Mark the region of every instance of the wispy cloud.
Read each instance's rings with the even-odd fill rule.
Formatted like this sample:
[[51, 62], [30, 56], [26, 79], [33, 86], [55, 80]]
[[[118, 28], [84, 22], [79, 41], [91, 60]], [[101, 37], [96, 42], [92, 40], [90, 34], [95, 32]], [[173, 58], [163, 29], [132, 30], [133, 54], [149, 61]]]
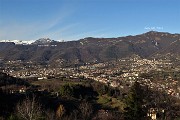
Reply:
[[74, 24], [70, 24], [60, 28], [58, 30], [54, 30], [50, 32], [47, 32], [46, 34], [46, 32], [40, 35], [42, 36], [39, 37], [43, 37], [56, 38], [57, 40], [61, 40], [66, 39], [66, 34], [70, 32], [68, 31], [74, 30], [76, 27], [77, 25], [78, 27], [79, 23], [72, 23]]
[[[0, 39], [17, 39], [26, 40], [33, 39], [37, 39], [40, 37], [46, 36], [50, 36], [51, 37], [56, 36], [61, 32], [65, 31], [73, 27], [78, 23], [72, 23], [69, 25], [64, 25], [64, 21], [74, 13], [73, 9], [69, 9], [69, 7], [65, 6], [62, 7], [62, 8], [58, 10], [50, 17], [44, 20], [34, 20], [30, 22], [23, 23], [14, 19], [9, 22], [8, 24], [5, 22], [0, 25]], [[59, 28], [57, 27], [58, 25], [59, 27]]]

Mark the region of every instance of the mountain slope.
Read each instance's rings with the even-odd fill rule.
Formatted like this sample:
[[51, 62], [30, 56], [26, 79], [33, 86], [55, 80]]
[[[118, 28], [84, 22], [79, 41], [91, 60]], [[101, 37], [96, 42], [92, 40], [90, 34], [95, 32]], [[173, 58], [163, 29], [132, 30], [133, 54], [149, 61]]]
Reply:
[[[21, 60], [28, 61], [30, 60], [39, 62], [40, 61], [48, 61], [52, 62], [60, 60], [64, 61], [66, 63], [83, 63], [88, 62], [107, 61], [114, 60], [130, 56], [135, 54], [140, 56], [144, 58], [148, 58], [159, 53], [160, 54], [165, 54], [170, 52], [180, 54], [179, 45], [180, 34], [174, 34], [159, 32], [151, 31], [146, 33], [134, 36], [130, 36], [115, 38], [92, 38], [92, 37], [81, 39], [77, 41], [73, 41], [63, 42], [52, 41], [48, 39], [44, 40], [40, 39], [34, 43], [30, 45], [16, 45], [12, 43], [0, 43], [0, 58], [7, 60]], [[173, 46], [176, 45], [176, 47]]]

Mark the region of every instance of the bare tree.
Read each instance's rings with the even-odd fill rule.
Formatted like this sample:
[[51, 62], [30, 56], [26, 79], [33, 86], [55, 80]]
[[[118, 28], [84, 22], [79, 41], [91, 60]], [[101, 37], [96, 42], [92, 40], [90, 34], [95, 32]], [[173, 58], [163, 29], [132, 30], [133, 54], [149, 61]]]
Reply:
[[50, 110], [46, 110], [45, 113], [45, 120], [56, 120], [56, 116], [54, 111]]
[[118, 112], [116, 112], [105, 110], [99, 110], [96, 115], [93, 119], [94, 120], [124, 120], [124, 118], [122, 114]]
[[42, 111], [41, 106], [35, 99], [35, 98], [34, 94], [31, 100], [29, 97], [25, 97], [27, 98], [21, 102], [18, 103], [16, 107], [17, 111], [17, 115], [21, 118], [25, 120], [35, 120], [39, 119], [42, 115]]
[[87, 102], [83, 102], [79, 105], [79, 109], [82, 115], [82, 118], [85, 120], [89, 120], [90, 119], [93, 112], [93, 109], [91, 104]]

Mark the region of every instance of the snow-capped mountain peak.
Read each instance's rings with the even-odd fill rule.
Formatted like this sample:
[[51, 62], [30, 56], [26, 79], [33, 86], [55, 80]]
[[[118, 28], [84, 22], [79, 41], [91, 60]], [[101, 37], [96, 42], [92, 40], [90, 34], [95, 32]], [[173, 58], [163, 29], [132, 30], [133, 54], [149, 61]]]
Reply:
[[48, 44], [56, 41], [49, 39], [51, 38], [41, 38], [32, 43], [33, 44]]

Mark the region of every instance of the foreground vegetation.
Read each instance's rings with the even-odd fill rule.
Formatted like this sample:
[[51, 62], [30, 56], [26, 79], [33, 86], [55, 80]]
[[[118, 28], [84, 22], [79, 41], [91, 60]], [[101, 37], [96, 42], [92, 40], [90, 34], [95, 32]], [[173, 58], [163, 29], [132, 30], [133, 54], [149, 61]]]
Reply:
[[[127, 120], [147, 120], [152, 118], [146, 114], [150, 113], [150, 109], [156, 109], [156, 113], [157, 119], [164, 119], [169, 120], [174, 119], [178, 119], [179, 115], [179, 107], [180, 107], [178, 99], [176, 99], [164, 93], [151, 90], [146, 86], [141, 86], [137, 81], [130, 89], [122, 90], [119, 88], [113, 88], [107, 85], [97, 82], [89, 80], [72, 80], [68, 79], [64, 80], [54, 80], [56, 79], [35, 81], [28, 83], [23, 80], [11, 77], [1, 72], [0, 79], [1, 86], [0, 93], [0, 115], [2, 120], [67, 120]], [[29, 89], [23, 92], [15, 92], [13, 93], [9, 91], [16, 88], [24, 86]]]

